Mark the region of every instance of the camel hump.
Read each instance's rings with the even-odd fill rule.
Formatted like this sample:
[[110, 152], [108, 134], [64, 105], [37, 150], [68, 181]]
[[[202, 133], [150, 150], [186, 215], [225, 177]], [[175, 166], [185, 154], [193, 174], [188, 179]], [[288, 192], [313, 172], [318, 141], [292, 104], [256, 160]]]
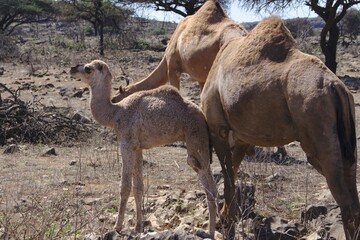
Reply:
[[205, 17], [210, 18], [217, 17], [215, 18], [222, 17], [227, 17], [227, 15], [224, 10], [220, 4], [217, 0], [206, 0], [206, 1], [203, 6], [199, 9], [197, 16], [198, 17], [200, 16], [198, 15]]
[[335, 97], [336, 108], [337, 114], [337, 130], [339, 138], [340, 145], [343, 158], [347, 160], [352, 164], [356, 163], [357, 157], [356, 137], [355, 122], [355, 115], [354, 102], [353, 98], [349, 92], [345, 90], [345, 86], [338, 84], [333, 84], [332, 87]]
[[284, 61], [290, 52], [291, 48], [295, 48], [295, 41], [290, 32], [286, 27], [283, 21], [279, 17], [273, 16], [260, 21], [257, 25], [251, 32], [248, 40], [254, 48], [258, 48], [258, 52], [260, 53], [260, 58], [266, 58], [276, 62], [280, 62]]

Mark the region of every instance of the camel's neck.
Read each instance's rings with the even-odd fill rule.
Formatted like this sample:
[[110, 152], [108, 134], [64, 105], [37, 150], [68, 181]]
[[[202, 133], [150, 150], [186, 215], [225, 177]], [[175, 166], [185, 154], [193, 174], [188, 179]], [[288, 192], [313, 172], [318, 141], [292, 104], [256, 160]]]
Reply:
[[168, 71], [167, 64], [165, 56], [161, 61], [157, 67], [149, 76], [142, 80], [125, 88], [125, 91], [131, 94], [140, 91], [153, 89], [165, 84], [168, 80], [167, 73], [167, 69]]
[[113, 105], [110, 100], [111, 94], [111, 81], [109, 81], [104, 84], [91, 86], [91, 91], [90, 104], [91, 112], [95, 120], [102, 125], [109, 127], [114, 127], [116, 111], [118, 111], [122, 108], [119, 106]]

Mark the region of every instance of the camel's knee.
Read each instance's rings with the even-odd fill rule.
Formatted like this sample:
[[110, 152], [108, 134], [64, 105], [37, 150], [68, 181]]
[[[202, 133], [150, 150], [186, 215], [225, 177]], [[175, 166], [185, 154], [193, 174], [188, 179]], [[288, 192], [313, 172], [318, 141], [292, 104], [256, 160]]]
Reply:
[[198, 161], [198, 159], [194, 157], [189, 155], [187, 159], [187, 164], [197, 173], [203, 168], [202, 164]]
[[220, 127], [218, 131], [218, 136], [223, 140], [230, 142], [230, 140], [232, 137], [233, 136], [228, 134], [230, 134], [230, 132], [228, 128], [223, 126], [224, 127]]
[[122, 198], [127, 198], [130, 196], [132, 185], [130, 180], [130, 182], [126, 181], [122, 181], [120, 188], [120, 194]]

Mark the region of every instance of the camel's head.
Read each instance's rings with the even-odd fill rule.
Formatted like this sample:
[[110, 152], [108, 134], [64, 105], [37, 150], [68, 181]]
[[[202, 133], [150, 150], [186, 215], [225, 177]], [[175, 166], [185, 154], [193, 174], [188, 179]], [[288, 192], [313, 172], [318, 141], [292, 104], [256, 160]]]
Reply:
[[117, 103], [119, 102], [128, 96], [132, 94], [130, 92], [126, 91], [126, 86], [125, 88], [120, 85], [119, 87], [113, 96], [111, 100], [112, 103]]
[[70, 69], [70, 75], [76, 78], [80, 79], [92, 87], [104, 82], [105, 81], [110, 81], [111, 83], [112, 76], [108, 66], [106, 63], [100, 60], [93, 60], [92, 62], [82, 65], [78, 65]]

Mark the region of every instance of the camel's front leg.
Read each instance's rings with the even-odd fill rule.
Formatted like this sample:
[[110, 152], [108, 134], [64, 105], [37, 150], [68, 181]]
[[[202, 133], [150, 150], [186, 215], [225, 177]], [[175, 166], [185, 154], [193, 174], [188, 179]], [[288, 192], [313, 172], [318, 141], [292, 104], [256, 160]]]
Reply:
[[[190, 151], [188, 154], [187, 162], [192, 169], [198, 174], [198, 178], [205, 190], [206, 195], [209, 214], [209, 233], [212, 239], [214, 238], [216, 222], [218, 196], [218, 194], [215, 181], [212, 175], [210, 167], [210, 160], [209, 151], [206, 155], [207, 157], [203, 159], [198, 159], [193, 155], [198, 155], [197, 153], [193, 154]], [[190, 147], [188, 147], [189, 152]]]
[[214, 180], [209, 166], [207, 169], [200, 169], [198, 173], [200, 182], [201, 182], [205, 190], [206, 195], [209, 214], [209, 233], [212, 239], [214, 239], [216, 220], [217, 211], [218, 193], [216, 188], [216, 184]]
[[135, 230], [138, 232], [142, 232], [143, 230], [143, 222], [142, 207], [143, 193], [144, 189], [143, 178], [143, 161], [142, 150], [140, 149], [136, 151], [136, 159], [134, 164], [133, 179], [133, 190], [136, 206], [136, 215], [137, 217]]
[[131, 192], [132, 182], [132, 174], [134, 163], [135, 157], [136, 159], [136, 154], [129, 145], [125, 144], [121, 144], [120, 146], [122, 157], [123, 164], [122, 169], [121, 183], [120, 190], [120, 202], [119, 206], [117, 219], [115, 224], [114, 229], [119, 232], [122, 230], [127, 202]]
[[234, 238], [235, 232], [235, 228], [236, 216], [237, 208], [235, 198], [235, 175], [233, 167], [233, 162], [232, 158], [231, 149], [228, 140], [228, 130], [224, 129], [220, 129], [218, 134], [212, 134], [211, 139], [217, 155], [220, 162], [223, 174], [224, 180], [224, 194], [225, 202], [222, 211], [222, 217], [225, 217], [226, 219], [228, 229], [227, 238], [230, 239]]

